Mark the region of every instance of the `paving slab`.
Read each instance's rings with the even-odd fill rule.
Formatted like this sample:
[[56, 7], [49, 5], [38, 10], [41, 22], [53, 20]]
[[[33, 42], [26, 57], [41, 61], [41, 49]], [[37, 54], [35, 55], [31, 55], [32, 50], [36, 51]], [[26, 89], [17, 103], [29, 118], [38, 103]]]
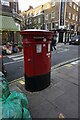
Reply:
[[56, 106], [60, 107], [58, 108], [62, 110], [60, 111], [64, 111], [64, 112], [67, 116], [69, 118], [78, 118], [78, 86], [77, 89], [75, 85], [71, 85], [71, 87], [69, 84], [69, 86], [65, 88], [65, 93], [58, 98], [55, 99], [57, 100], [52, 101], [56, 104], [58, 105]]
[[27, 96], [29, 103], [29, 110], [31, 114], [32, 118], [59, 118], [60, 113], [62, 113], [65, 119], [66, 118], [78, 118], [78, 113], [79, 113], [78, 109], [80, 97], [78, 99], [79, 94], [78, 93], [79, 86], [80, 87], [79, 75], [78, 71], [80, 68], [78, 68], [77, 64], [68, 64], [56, 69], [52, 69], [51, 72], [51, 82], [50, 87], [49, 85], [46, 89], [36, 92], [30, 92], [25, 89], [24, 80], [24, 79], [25, 78], [19, 79], [13, 83], [9, 84], [11, 91], [15, 90], [16, 91], [22, 92]]
[[[35, 118], [58, 118], [60, 112], [57, 107], [53, 105], [47, 101], [44, 101], [43, 103], [39, 105], [36, 109], [34, 109], [30, 112], [32, 112], [32, 117]], [[42, 112], [41, 113], [41, 111], [42, 111]]]

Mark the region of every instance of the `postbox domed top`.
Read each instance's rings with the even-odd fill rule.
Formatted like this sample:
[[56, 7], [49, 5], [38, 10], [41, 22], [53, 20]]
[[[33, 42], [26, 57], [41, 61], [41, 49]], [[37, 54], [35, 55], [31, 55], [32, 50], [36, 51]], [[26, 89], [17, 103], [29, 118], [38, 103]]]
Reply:
[[45, 30], [35, 29], [27, 29], [22, 31], [27, 31], [25, 32], [30, 31], [35, 32], [33, 31], [38, 32], [40, 32], [38, 31], [43, 32], [49, 32], [49, 30]]
[[54, 33], [48, 30], [44, 30], [36, 29], [26, 29], [28, 30], [23, 30], [19, 33], [24, 34], [39, 34], [37, 33], [41, 34], [48, 33], [51, 34], [49, 33], [53, 34]]
[[21, 35], [26, 38], [30, 38], [33, 37], [31, 38], [37, 37], [41, 37], [39, 38], [43, 37], [41, 38], [45, 37], [47, 40], [47, 38], [51, 39], [53, 36], [53, 32], [52, 32], [48, 30], [33, 29], [26, 29], [28, 30], [24, 30], [20, 32]]

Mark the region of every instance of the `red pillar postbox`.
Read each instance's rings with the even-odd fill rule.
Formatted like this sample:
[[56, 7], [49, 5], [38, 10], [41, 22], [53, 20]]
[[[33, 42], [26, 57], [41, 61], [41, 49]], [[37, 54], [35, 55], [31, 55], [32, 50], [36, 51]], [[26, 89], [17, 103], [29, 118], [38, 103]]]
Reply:
[[25, 86], [26, 90], [31, 91], [38, 91], [43, 89], [50, 85], [50, 79], [51, 63], [51, 42], [53, 41], [51, 41], [53, 34], [53, 33], [48, 31], [42, 30], [25, 30], [20, 32], [23, 37], [23, 40], [24, 62], [25, 79]]

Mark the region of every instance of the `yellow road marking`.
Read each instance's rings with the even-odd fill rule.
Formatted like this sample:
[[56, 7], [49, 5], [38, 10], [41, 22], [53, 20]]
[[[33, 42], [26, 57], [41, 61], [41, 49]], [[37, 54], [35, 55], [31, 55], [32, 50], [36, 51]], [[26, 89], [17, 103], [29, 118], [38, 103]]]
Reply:
[[68, 67], [72, 67], [72, 65], [70, 64], [68, 64], [64, 66]]
[[59, 116], [60, 119], [63, 119], [64, 117], [63, 113], [60, 113]]
[[23, 86], [25, 83], [25, 82], [21, 80], [18, 82], [21, 83]]

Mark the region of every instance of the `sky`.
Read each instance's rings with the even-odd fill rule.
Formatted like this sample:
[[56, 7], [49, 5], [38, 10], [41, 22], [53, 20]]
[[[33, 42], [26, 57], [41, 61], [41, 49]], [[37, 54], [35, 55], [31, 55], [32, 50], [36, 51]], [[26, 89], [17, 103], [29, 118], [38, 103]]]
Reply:
[[[49, 1], [51, 0], [18, 0], [19, 4], [19, 10], [23, 11], [28, 9], [30, 4], [31, 6], [32, 4], [33, 8], [34, 8]], [[76, 1], [80, 1], [80, 0], [73, 0]]]
[[51, 0], [18, 0], [19, 4], [19, 10], [23, 11], [28, 9], [30, 4], [31, 6], [32, 4], [33, 8], [34, 8], [49, 1]]

